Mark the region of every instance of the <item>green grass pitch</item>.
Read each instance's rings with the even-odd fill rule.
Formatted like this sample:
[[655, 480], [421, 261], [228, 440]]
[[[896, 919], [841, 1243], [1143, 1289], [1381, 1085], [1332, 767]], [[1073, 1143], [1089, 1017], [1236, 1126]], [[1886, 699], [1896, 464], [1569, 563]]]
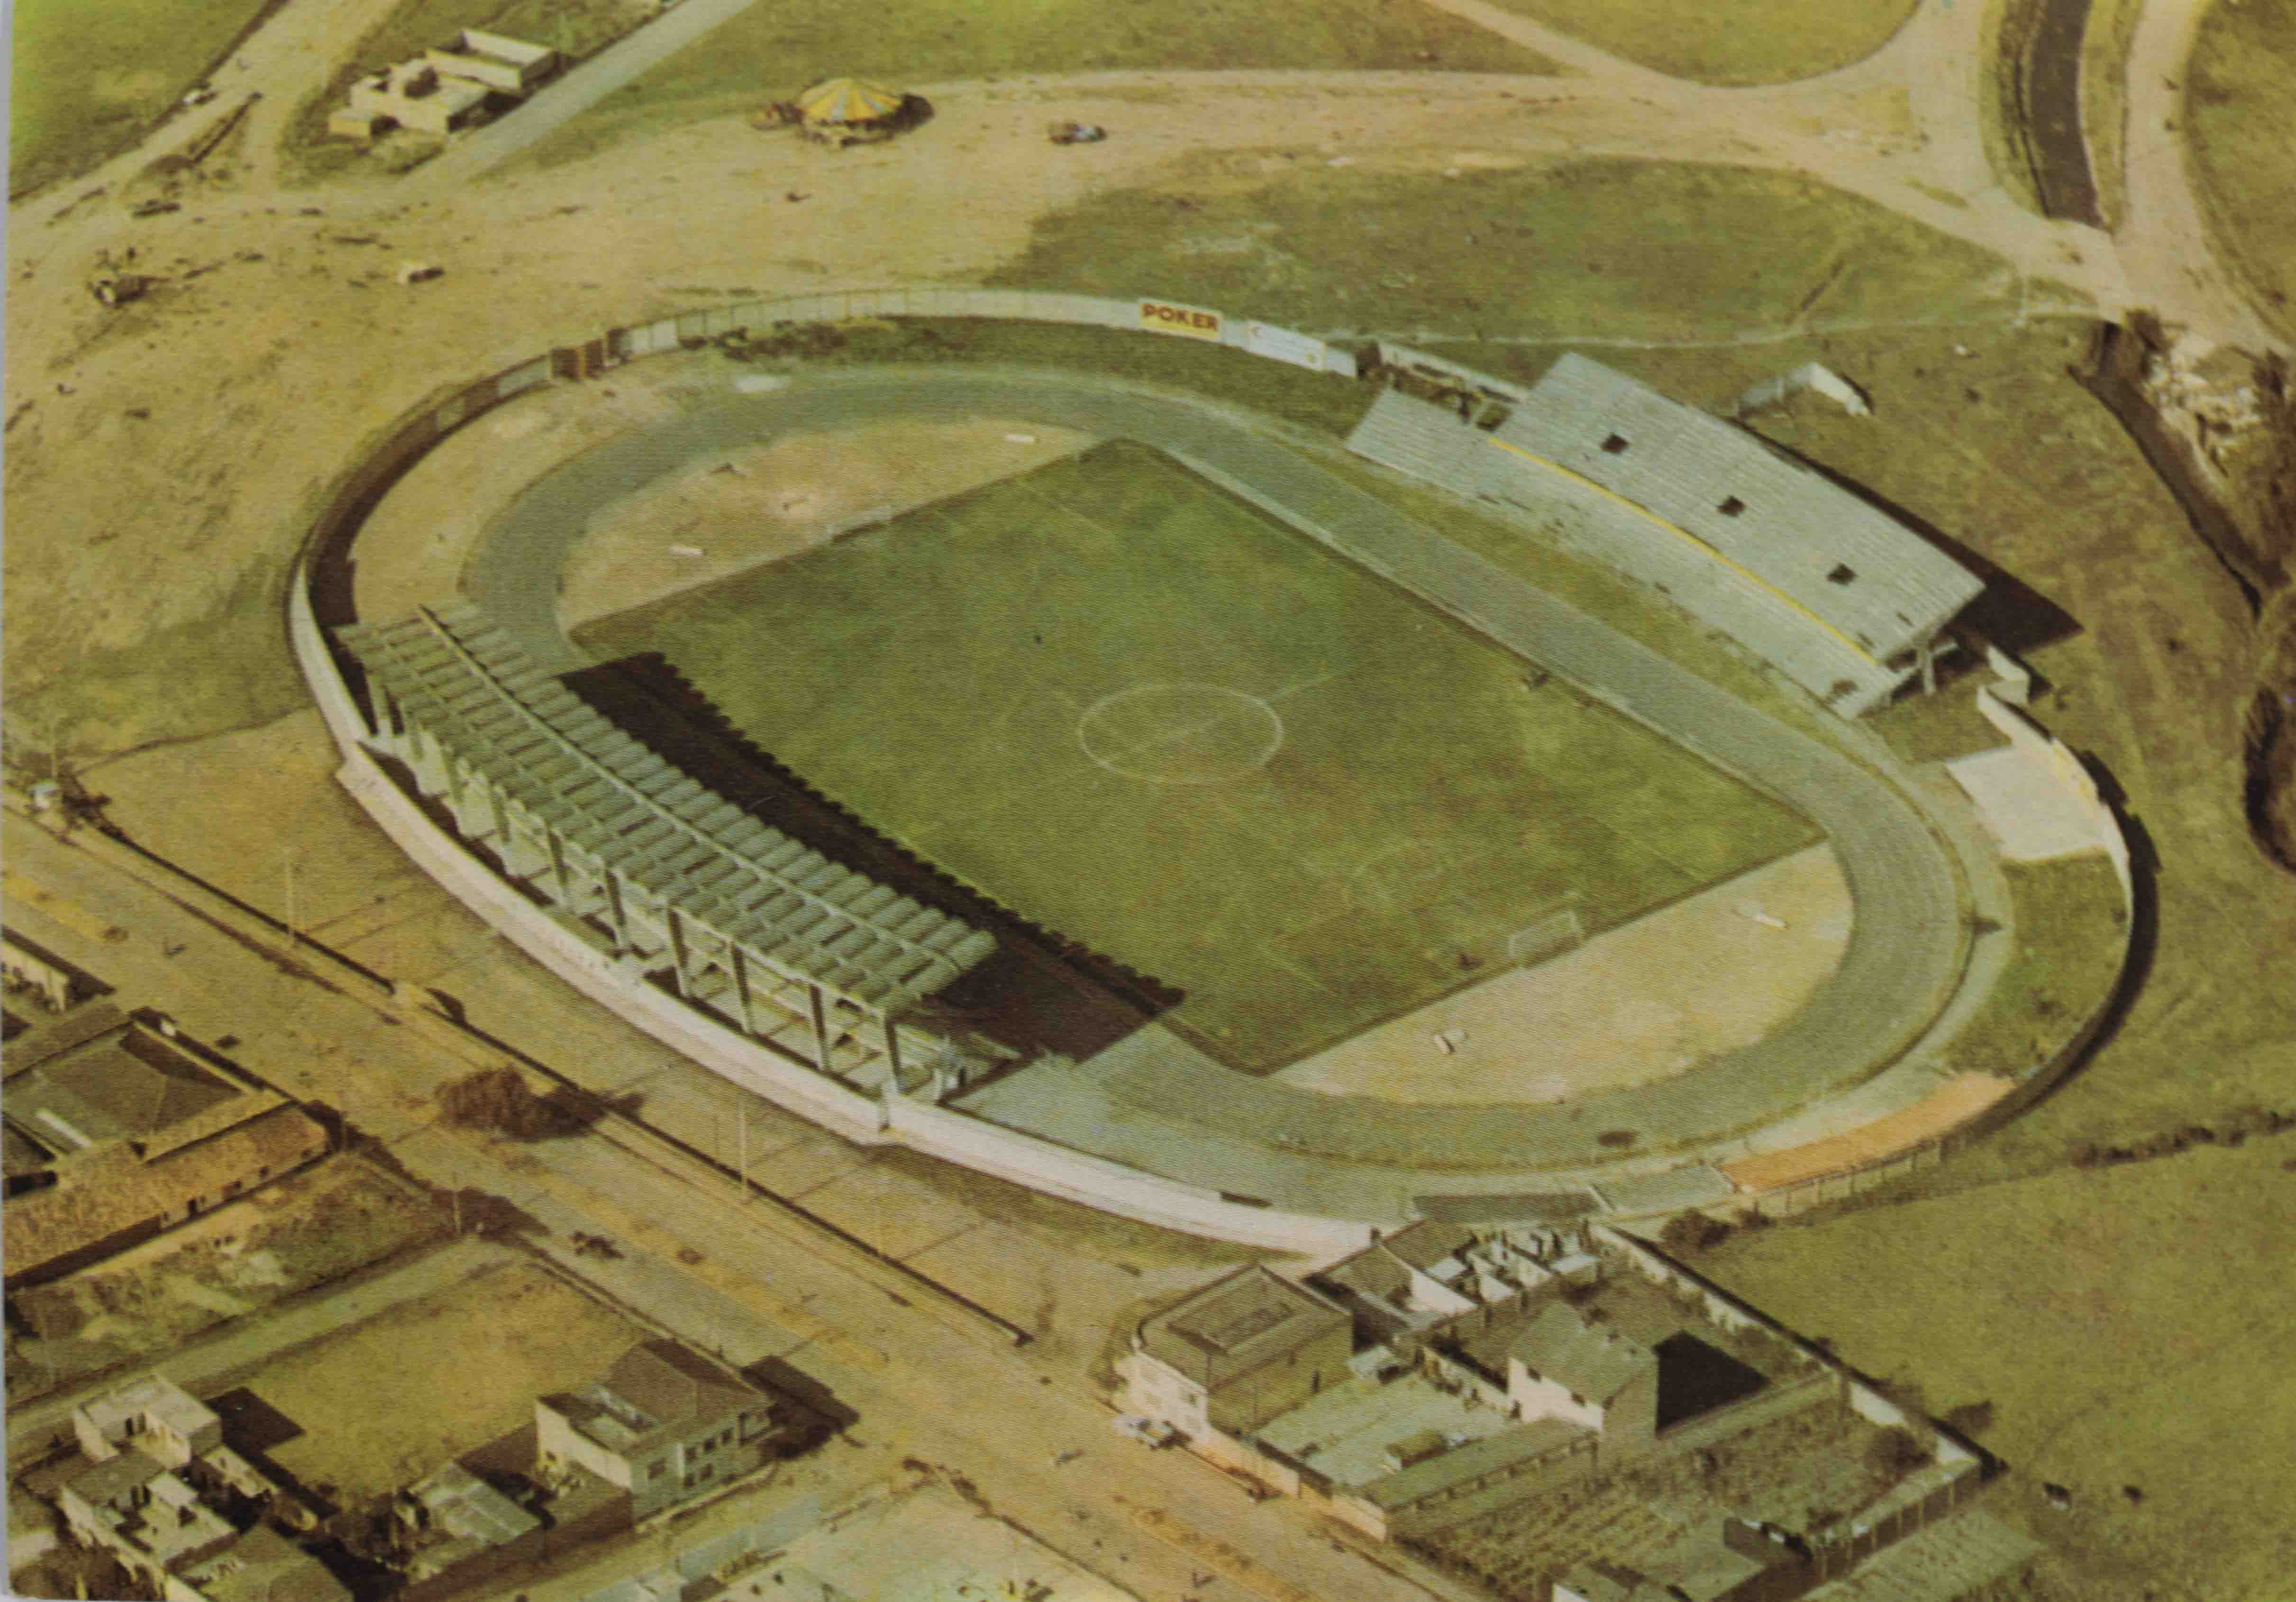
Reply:
[[581, 643], [603, 657], [660, 651], [754, 741], [882, 831], [1015, 910], [1185, 992], [1168, 1021], [1234, 1067], [1264, 1072], [1494, 971], [1510, 934], [1570, 897], [1589, 930], [1618, 923], [1816, 838], [1807, 821], [1629, 721], [1583, 702], [1525, 663], [1143, 447], [1119, 441], [898, 519], [883, 527], [589, 627]]

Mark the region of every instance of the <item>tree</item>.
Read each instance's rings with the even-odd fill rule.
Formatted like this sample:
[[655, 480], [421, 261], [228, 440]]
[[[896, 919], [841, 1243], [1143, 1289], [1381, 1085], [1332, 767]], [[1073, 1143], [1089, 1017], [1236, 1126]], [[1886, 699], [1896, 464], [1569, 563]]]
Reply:
[[546, 1099], [535, 1095], [517, 1068], [504, 1064], [478, 1072], [442, 1087], [435, 1097], [446, 1120], [455, 1126], [488, 1130], [521, 1140], [563, 1132], [564, 1119]]

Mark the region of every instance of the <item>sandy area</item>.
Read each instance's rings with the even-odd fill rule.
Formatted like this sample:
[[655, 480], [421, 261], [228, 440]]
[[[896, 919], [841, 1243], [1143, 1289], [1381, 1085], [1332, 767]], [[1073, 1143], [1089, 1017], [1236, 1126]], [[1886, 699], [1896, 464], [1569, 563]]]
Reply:
[[1670, 1078], [1718, 1054], [1751, 1044], [1792, 1015], [1834, 970], [1848, 942], [1852, 912], [1848, 889], [1831, 848], [1820, 844], [1792, 854], [1602, 935], [1553, 960], [1499, 974], [1283, 1070], [1276, 1078], [1310, 1090], [1408, 1103], [1541, 1103]]
[[1091, 436], [1028, 423], [977, 419], [960, 423], [900, 422], [783, 438], [678, 471], [594, 512], [586, 535], [563, 569], [559, 617], [568, 629], [813, 547], [858, 524], [942, 499], [1074, 454], [1094, 443]]
[[273, 1458], [307, 1486], [331, 1483], [345, 1499], [384, 1492], [531, 1419], [535, 1396], [591, 1381], [646, 1332], [536, 1267], [518, 1263], [444, 1291], [408, 1302], [267, 1364], [250, 1384], [258, 1397], [299, 1426], [301, 1433], [270, 1449]]

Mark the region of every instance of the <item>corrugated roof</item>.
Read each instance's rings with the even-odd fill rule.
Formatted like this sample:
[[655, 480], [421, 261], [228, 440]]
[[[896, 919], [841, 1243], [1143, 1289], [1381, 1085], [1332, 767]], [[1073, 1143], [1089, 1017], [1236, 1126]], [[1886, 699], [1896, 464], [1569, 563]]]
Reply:
[[1672, 400], [1600, 364], [1570, 352], [1560, 357], [1492, 436], [1628, 498], [1837, 631], [1874, 660], [1884, 660], [1939, 629], [1982, 590], [1981, 580], [1915, 531], [1811, 469], [1784, 456], [1750, 431]]
[[996, 950], [995, 937], [823, 857], [678, 771], [575, 696], [475, 607], [461, 603], [426, 609], [391, 624], [347, 626], [336, 635], [408, 718], [485, 775], [512, 809], [556, 834], [570, 853], [602, 865], [676, 907], [688, 921], [736, 946], [762, 966], [821, 985], [866, 1007], [887, 1012], [946, 986]]
[[1594, 1432], [1561, 1419], [1544, 1417], [1438, 1453], [1365, 1488], [1363, 1494], [1376, 1504], [1385, 1508], [1404, 1507], [1454, 1485], [1507, 1466], [1563, 1450], [1589, 1438]]

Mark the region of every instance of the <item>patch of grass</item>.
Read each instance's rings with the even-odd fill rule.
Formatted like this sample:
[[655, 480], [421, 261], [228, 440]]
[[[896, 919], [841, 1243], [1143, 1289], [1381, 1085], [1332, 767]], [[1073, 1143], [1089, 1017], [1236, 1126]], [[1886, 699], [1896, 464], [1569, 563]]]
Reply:
[[583, 644], [612, 655], [659, 648], [759, 744], [915, 850], [994, 898], [1185, 992], [1169, 1020], [1236, 1066], [1262, 1072], [1439, 995], [1503, 957], [1507, 934], [1567, 895], [1590, 928], [1606, 927], [1811, 841], [1810, 825], [1627, 720], [1534, 678], [1529, 666], [1367, 577], [1146, 448], [1119, 441], [928, 509], [873, 531], [584, 631]]
[[405, 0], [335, 64], [330, 76], [299, 104], [282, 138], [283, 167], [294, 178], [306, 184], [340, 176], [361, 163], [363, 152], [352, 142], [331, 138], [324, 128], [328, 116], [341, 105], [353, 81], [444, 43], [463, 29], [476, 29], [546, 45], [570, 62], [586, 57], [631, 30], [652, 13], [635, 0]]
[[258, 1398], [300, 1427], [300, 1434], [270, 1449], [271, 1458], [305, 1485], [332, 1484], [344, 1500], [387, 1492], [447, 1460], [532, 1420], [535, 1397], [591, 1382], [646, 1332], [538, 1268], [516, 1261], [445, 1290], [404, 1302], [266, 1362], [250, 1383]]
[[2296, 164], [2289, 156], [2290, 105], [2296, 103], [2296, 10], [2284, 4], [2254, 3], [2210, 6], [2185, 70], [2183, 123], [2201, 199], [2218, 251], [2233, 265], [2259, 310], [2284, 336], [2296, 338]]
[[801, 359], [763, 359], [758, 366], [793, 372], [806, 366], [970, 361], [1059, 367], [1186, 390], [1267, 414], [1324, 434], [1342, 435], [1353, 427], [1371, 400], [1371, 391], [1328, 374], [1315, 374], [1226, 347], [1190, 339], [1153, 337], [1095, 327], [964, 319], [903, 318], [897, 321], [858, 321], [837, 325], [837, 344], [808, 348]]
[[1801, 177], [1735, 168], [1591, 160], [1507, 171], [1469, 171], [1454, 177], [1310, 166], [1259, 184], [1212, 183], [1210, 171], [1188, 171], [1163, 188], [1104, 194], [1039, 223], [1029, 249], [991, 283], [1106, 295], [1162, 294], [1311, 331], [1340, 326], [1399, 335], [1444, 330], [1452, 340], [1688, 339], [1841, 322], [1947, 320], [2012, 311], [2016, 300], [1993, 254]]
[[1983, 1006], [1950, 1045], [1949, 1061], [1956, 1071], [2018, 1078], [2031, 1069], [2103, 1006], [2119, 974], [2127, 927], [2118, 879], [2103, 853], [2093, 852], [2058, 860], [2004, 864], [2013, 906], [2015, 949]]
[[2143, 0], [2093, 0], [2083, 39], [2080, 92], [2084, 137], [2097, 191], [2101, 213], [2108, 230], [2118, 228], [2126, 218], [2127, 76], [2133, 37], [2143, 10]]
[[1578, 37], [1620, 57], [1669, 75], [1713, 85], [1775, 84], [1824, 73], [1859, 61], [1884, 45], [1915, 11], [1919, 0], [1716, 0], [1689, 7], [1672, 0], [1609, 0], [1602, 5], [1576, 4], [1570, 0], [1497, 0], [1502, 8]]
[[[2183, 1602], [2276, 1595], [2285, 1566], [2272, 1536], [2296, 1499], [2296, 1460], [2284, 1448], [2296, 1426], [2296, 1381], [2285, 1360], [2284, 1332], [2296, 1323], [2296, 1282], [2277, 1269], [2296, 1230], [2296, 1186], [2284, 1166], [2296, 1153], [2284, 1137], [2109, 1169], [2066, 1170], [1890, 1207], [1737, 1233], [1700, 1258], [1700, 1270], [1791, 1327], [1830, 1336], [1843, 1360], [1870, 1374], [1914, 1375], [1939, 1408], [1988, 1401], [1994, 1415], [1980, 1440], [2021, 1473], [2006, 1491], [2030, 1497], [2034, 1481], [2060, 1482], [2074, 1492], [2070, 1514], [2036, 1513], [2034, 1532], [2070, 1558], [2109, 1557], [2119, 1579], [2061, 1592], [2095, 1602], [2151, 1596]], [[2128, 1483], [2145, 1492], [2140, 1507], [2120, 1494]]]
[[1978, 99], [1980, 139], [1990, 169], [2005, 191], [2023, 209], [2038, 216], [2044, 212], [2024, 109], [2024, 64], [2029, 45], [2041, 12], [2041, 0], [1988, 0], [1980, 34], [1985, 44], [1988, 78]]
[[275, 0], [108, 0], [97, 6], [78, 0], [19, 0], [12, 12], [9, 186], [12, 198], [88, 169], [134, 144], [204, 75]]
[[181, 621], [131, 645], [100, 650], [11, 697], [10, 724], [17, 735], [45, 746], [53, 739], [67, 752], [113, 753], [162, 741], [192, 738], [270, 721], [308, 704], [307, 690], [285, 640], [283, 620], [284, 569], [277, 561], [264, 557], [248, 565], [219, 605], [203, 616]]
[[1965, 681], [1934, 695], [1911, 694], [1874, 713], [1866, 719], [1866, 725], [1882, 736], [1896, 755], [1908, 763], [1947, 761], [2008, 743], [2007, 738], [1979, 712]]
[[839, 0], [790, 0], [750, 7], [534, 147], [521, 160], [545, 166], [581, 159], [620, 140], [701, 119], [746, 111], [830, 76], [857, 73], [909, 86], [1022, 75], [1139, 70], [1387, 70], [1552, 75], [1563, 70], [1556, 62], [1431, 7], [1379, 0], [1325, 0], [1307, 7], [1279, 0], [1201, 0], [1185, 10], [1107, 4], [1101, 0], [1030, 0], [1028, 4], [984, 7], [976, 0], [917, 0], [895, 7], [856, 6]]

